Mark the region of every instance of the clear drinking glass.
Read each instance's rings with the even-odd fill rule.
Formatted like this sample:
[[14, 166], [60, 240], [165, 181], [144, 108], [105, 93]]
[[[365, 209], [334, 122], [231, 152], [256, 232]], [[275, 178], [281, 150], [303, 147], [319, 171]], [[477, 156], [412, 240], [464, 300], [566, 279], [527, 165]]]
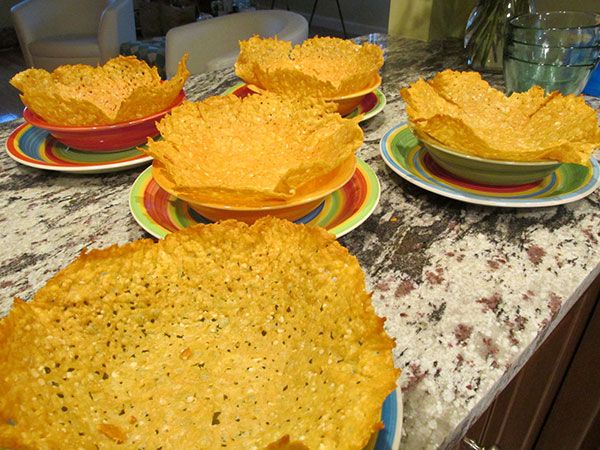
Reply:
[[553, 12], [524, 14], [509, 21], [506, 42], [504, 50], [504, 76], [507, 93], [527, 91], [533, 85], [539, 85], [548, 92], [557, 90], [564, 94], [579, 94], [583, 90], [592, 71], [600, 58], [600, 14], [581, 12], [557, 11]]
[[572, 94], [578, 95], [586, 85], [594, 65], [585, 65], [581, 66], [575, 65], [548, 65], [520, 60], [515, 58], [505, 56], [504, 61], [504, 75], [506, 90], [508, 95], [514, 92], [523, 92], [528, 90], [535, 85], [542, 87], [548, 93], [555, 91], [560, 91], [563, 95]]
[[588, 12], [570, 11], [553, 11], [548, 12], [523, 14], [510, 20], [508, 27], [507, 36], [510, 40], [527, 44], [534, 44], [554, 47], [555, 46], [571, 47], [576, 46], [595, 46], [600, 44], [600, 14]]
[[593, 65], [600, 55], [600, 46], [588, 47], [551, 47], [539, 45], [531, 45], [515, 42], [507, 41], [505, 45], [505, 52], [511, 57], [531, 62], [554, 65]]

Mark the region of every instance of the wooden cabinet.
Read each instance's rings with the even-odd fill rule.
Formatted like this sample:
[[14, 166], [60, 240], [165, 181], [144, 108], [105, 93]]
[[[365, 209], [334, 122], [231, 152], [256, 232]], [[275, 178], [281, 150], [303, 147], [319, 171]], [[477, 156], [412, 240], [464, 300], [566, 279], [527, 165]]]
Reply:
[[[481, 417], [469, 430], [466, 435], [482, 446], [488, 448], [495, 444], [502, 450], [600, 450], [600, 306], [599, 302], [600, 282], [599, 276], [538, 350]], [[468, 448], [463, 444], [457, 448], [462, 449]]]

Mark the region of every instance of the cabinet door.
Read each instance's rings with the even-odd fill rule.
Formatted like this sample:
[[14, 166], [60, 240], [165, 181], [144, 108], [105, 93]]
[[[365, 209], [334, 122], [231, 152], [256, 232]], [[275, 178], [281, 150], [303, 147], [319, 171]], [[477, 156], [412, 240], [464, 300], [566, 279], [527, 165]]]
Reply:
[[[591, 326], [591, 315], [596, 308], [600, 283], [600, 279], [596, 279], [571, 310], [505, 389], [482, 416], [465, 435], [484, 447], [498, 446], [503, 450], [524, 450], [536, 448], [541, 450], [564, 449], [574, 450], [587, 448], [575, 446], [575, 439], [558, 441], [548, 433], [553, 429], [557, 432], [562, 430], [561, 420], [568, 416], [573, 420], [573, 424], [580, 421], [593, 431], [598, 432], [598, 409], [600, 405], [599, 397], [600, 391], [586, 393], [578, 392], [584, 396], [589, 395], [595, 403], [586, 410], [577, 406], [577, 402], [572, 401], [573, 392], [579, 390], [578, 383], [583, 373], [581, 369], [571, 375], [571, 367], [579, 350], [583, 351], [582, 338], [588, 339], [588, 330]], [[589, 372], [588, 389], [600, 378], [600, 355], [597, 351], [594, 357], [581, 354], [582, 365]], [[573, 391], [563, 395], [567, 374], [573, 378], [569, 385]], [[595, 344], [600, 343], [600, 338], [589, 335], [592, 340], [590, 344], [592, 353]], [[583, 433], [585, 426], [573, 427], [575, 433]], [[553, 423], [549, 421], [553, 416], [550, 411], [560, 412]], [[600, 317], [595, 313], [594, 319], [600, 327]], [[555, 401], [560, 398], [564, 398], [560, 405], [555, 406]], [[595, 449], [599, 448], [597, 443]]]
[[553, 449], [596, 450], [600, 448], [600, 366], [597, 362], [600, 358], [600, 304], [597, 303], [594, 312], [586, 329], [556, 399], [544, 424], [536, 446], [538, 450]]

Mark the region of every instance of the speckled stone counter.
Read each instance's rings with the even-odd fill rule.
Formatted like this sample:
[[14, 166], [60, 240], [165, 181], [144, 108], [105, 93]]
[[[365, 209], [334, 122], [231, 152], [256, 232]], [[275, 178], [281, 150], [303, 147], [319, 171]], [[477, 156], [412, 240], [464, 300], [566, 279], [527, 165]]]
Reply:
[[[389, 101], [384, 111], [365, 124], [365, 143], [358, 154], [376, 170], [382, 186], [381, 203], [369, 220], [341, 240], [359, 259], [364, 268], [377, 312], [387, 318], [386, 329], [398, 341], [393, 357], [404, 373], [399, 381], [404, 393], [404, 428], [401, 449], [446, 448], [455, 443], [497, 395], [575, 303], [581, 293], [598, 274], [600, 259], [600, 192], [565, 206], [526, 210], [506, 209], [469, 205], [432, 194], [411, 185], [386, 168], [378, 153], [379, 138], [392, 126], [407, 119], [398, 89], [421, 77], [429, 77], [443, 68], [465, 68], [459, 43], [423, 43], [398, 39], [382, 40], [387, 47], [382, 89]], [[129, 213], [127, 192], [142, 168], [105, 175], [68, 175], [25, 168], [4, 154], [0, 155], [0, 267], [1, 309], [7, 310], [16, 295], [27, 300], [57, 271], [75, 258], [83, 247], [104, 247], [146, 237]], [[231, 70], [192, 77], [185, 89], [193, 100], [221, 92], [237, 81]], [[0, 126], [0, 139], [3, 143], [18, 121]], [[491, 77], [492, 83], [501, 83], [501, 76]], [[597, 110], [600, 104], [597, 98], [591, 102]]]

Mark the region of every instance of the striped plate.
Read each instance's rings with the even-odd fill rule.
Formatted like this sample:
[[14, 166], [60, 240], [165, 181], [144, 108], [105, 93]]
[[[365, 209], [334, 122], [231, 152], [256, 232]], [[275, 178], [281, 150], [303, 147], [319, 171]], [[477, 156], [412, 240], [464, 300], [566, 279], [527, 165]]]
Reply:
[[[342, 236], [362, 224], [371, 214], [379, 201], [380, 191], [379, 182], [375, 173], [364, 161], [357, 159], [357, 169], [351, 180], [341, 188], [331, 194], [314, 210], [295, 222], [314, 224], [325, 228], [338, 237]], [[209, 221], [195, 211], [184, 201], [169, 194], [158, 186], [152, 177], [152, 168], [148, 167], [135, 181], [131, 189], [129, 199], [130, 209], [134, 217], [143, 229], [157, 238], [163, 238], [169, 233], [197, 223], [209, 223]]]
[[381, 420], [384, 424], [384, 429], [374, 434], [364, 450], [398, 450], [400, 445], [403, 415], [402, 391], [398, 388], [387, 397], [383, 404], [381, 416]]
[[380, 143], [380, 152], [386, 164], [395, 172], [409, 182], [434, 193], [464, 202], [484, 205], [504, 207], [545, 207], [573, 202], [583, 198], [592, 193], [600, 185], [600, 167], [595, 158], [591, 158], [591, 167], [586, 167], [575, 164], [563, 164], [551, 174], [538, 182], [512, 186], [493, 186], [477, 184], [451, 175], [436, 164], [405, 123], [395, 126], [385, 133]]
[[14, 130], [6, 141], [6, 149], [9, 156], [16, 161], [24, 165], [40, 169], [83, 174], [102, 173], [124, 170], [144, 164], [151, 161], [152, 157], [147, 156], [135, 148], [111, 152], [87, 152], [72, 149], [57, 141], [46, 131], [25, 123]]
[[[351, 118], [361, 114], [365, 114], [361, 120], [363, 122], [371, 118], [381, 112], [384, 108], [386, 104], [386, 98], [382, 91], [377, 88], [375, 91], [365, 96], [357, 108], [344, 117]], [[224, 91], [222, 95], [234, 94], [242, 98], [252, 93], [252, 90], [248, 89], [245, 83], [240, 82]]]

